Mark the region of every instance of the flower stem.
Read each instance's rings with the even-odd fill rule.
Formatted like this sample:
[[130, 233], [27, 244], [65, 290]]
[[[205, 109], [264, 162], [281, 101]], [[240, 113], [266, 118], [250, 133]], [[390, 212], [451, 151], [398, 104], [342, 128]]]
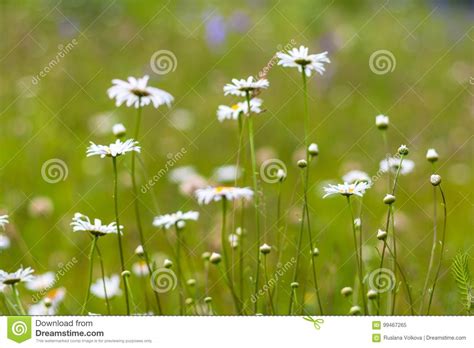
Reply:
[[[137, 186], [136, 175], [136, 159], [137, 153], [133, 150], [131, 157], [131, 167], [132, 187], [134, 198], [134, 205], [135, 215], [141, 246], [142, 244], [144, 258], [148, 269], [150, 280], [152, 280], [152, 276], [153, 272], [149, 258], [145, 241], [144, 233], [143, 231], [140, 212], [140, 203], [139, 194]], [[138, 141], [142, 112], [141, 100], [139, 100], [139, 106], [137, 110], [136, 124], [135, 127], [134, 140]], [[158, 293], [155, 291], [153, 291], [158, 310], [158, 314], [162, 314], [162, 308]]]
[[117, 231], [117, 237], [119, 248], [121, 267], [122, 277], [124, 281], [124, 287], [127, 315], [130, 315], [130, 306], [128, 288], [125, 282], [125, 276], [123, 273], [125, 270], [125, 265], [123, 253], [122, 240], [120, 228], [119, 214], [118, 209], [118, 177], [117, 170], [116, 157], [112, 157], [114, 174], [114, 201], [115, 215]]
[[248, 119], [250, 151], [251, 155], [254, 196], [255, 218], [256, 224], [257, 254], [257, 263], [255, 272], [255, 286], [254, 297], [255, 295], [254, 312], [257, 313], [258, 311], [258, 295], [260, 272], [261, 257], [260, 253], [259, 248], [261, 244], [260, 228], [259, 205], [259, 196], [257, 174], [257, 169], [255, 148], [254, 141], [254, 134], [253, 119], [250, 114], [250, 96], [249, 92], [246, 92], [246, 97], [249, 115]]
[[90, 295], [90, 289], [92, 284], [93, 272], [93, 259], [97, 244], [97, 236], [94, 236], [92, 240], [91, 247], [89, 255], [89, 274], [88, 285], [85, 300], [83, 304], [82, 311], [82, 315], [86, 315], [86, 308], [89, 301]]
[[440, 252], [438, 265], [432, 287], [429, 299], [427, 311], [427, 315], [429, 315], [433, 297], [433, 294], [435, 290], [439, 276], [440, 271], [444, 252], [447, 222], [447, 210], [446, 199], [443, 191], [440, 185], [439, 184], [439, 188], [442, 200], [443, 210], [443, 230], [441, 239], [440, 244], [441, 242], [441, 248]]
[[21, 302], [18, 290], [15, 284], [11, 284], [13, 296], [16, 304], [21, 315], [26, 315], [26, 312]]
[[242, 314], [241, 311], [240, 301], [236, 295], [233, 283], [232, 278], [229, 274], [230, 270], [229, 265], [229, 259], [226, 244], [227, 246], [226, 224], [227, 218], [226, 220], [227, 212], [227, 199], [223, 197], [222, 202], [222, 217], [221, 240], [222, 248], [224, 263], [224, 275], [227, 281], [229, 287], [231, 291], [236, 309], [239, 314]]
[[111, 312], [109, 300], [107, 293], [105, 278], [105, 274], [103, 260], [102, 255], [99, 248], [98, 243], [98, 238], [97, 236], [93, 237], [97, 240], [96, 248], [99, 259], [102, 279], [104, 292], [106, 303], [108, 316], [109, 314], [110, 316]]
[[365, 295], [365, 290], [363, 282], [363, 277], [362, 260], [360, 257], [357, 239], [357, 235], [355, 226], [354, 221], [354, 215], [352, 210], [352, 206], [350, 198], [350, 196], [347, 196], [348, 207], [350, 211], [351, 217], [351, 222], [353, 234], [355, 253], [357, 262], [358, 276], [360, 289], [359, 290], [362, 298], [364, 310], [364, 312], [367, 316], [368, 312], [368, 308]]
[[269, 304], [270, 304], [271, 314], [275, 315], [276, 314], [275, 309], [273, 302], [272, 289], [269, 284], [270, 284], [268, 275], [267, 264], [267, 255], [264, 255], [263, 257], [264, 271], [265, 281], [267, 285], [269, 288], [267, 292], [268, 296]]
[[184, 278], [181, 263], [182, 236], [179, 229], [176, 224], [175, 227], [177, 240], [176, 247], [176, 257], [177, 269], [178, 277], [179, 299], [179, 314], [183, 316], [184, 310], [184, 293], [183, 282]]

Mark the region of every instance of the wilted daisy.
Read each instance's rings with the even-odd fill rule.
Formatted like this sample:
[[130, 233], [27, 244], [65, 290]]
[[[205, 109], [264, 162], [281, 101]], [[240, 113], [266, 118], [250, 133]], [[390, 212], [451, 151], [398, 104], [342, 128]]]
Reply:
[[25, 269], [22, 267], [13, 273], [8, 273], [2, 270], [0, 270], [0, 283], [2, 283], [6, 285], [13, 285], [19, 282], [28, 282], [33, 280], [34, 278], [33, 274], [34, 270], [33, 269], [29, 267]]
[[220, 182], [232, 182], [241, 177], [241, 172], [240, 168], [235, 165], [225, 165], [227, 166], [222, 166], [215, 169], [213, 175], [212, 174], [212, 179], [217, 181]]
[[87, 157], [98, 155], [102, 158], [107, 157], [105, 156], [112, 157], [116, 157], [131, 151], [140, 152], [141, 148], [138, 146], [138, 142], [133, 140], [134, 139], [129, 139], [123, 142], [117, 138], [116, 142], [109, 145], [97, 145], [91, 141], [90, 144], [91, 144], [87, 149]]
[[141, 261], [135, 262], [132, 266], [132, 270], [135, 275], [139, 277], [147, 276], [149, 273], [148, 265], [147, 264], [144, 260], [139, 260]]
[[[241, 113], [248, 114], [248, 106], [247, 102], [239, 102], [231, 106], [223, 105], [219, 105], [217, 112], [217, 119], [221, 122], [227, 119], [236, 120], [238, 119]], [[262, 112], [261, 107], [263, 101], [258, 98], [252, 98], [250, 101], [250, 109], [252, 113], [257, 114]]]
[[189, 211], [184, 213], [180, 211], [171, 214], [167, 214], [155, 217], [152, 225], [156, 227], [168, 229], [176, 225], [181, 221], [190, 220], [197, 220], [199, 217], [199, 213], [194, 211]]
[[371, 183], [371, 179], [368, 174], [362, 171], [358, 170], [352, 170], [347, 173], [342, 177], [343, 181], [349, 183], [364, 182]]
[[363, 182], [354, 183], [350, 184], [346, 182], [344, 184], [340, 184], [334, 185], [330, 184], [323, 188], [326, 194], [322, 197], [325, 198], [335, 194], [339, 194], [344, 196], [348, 196], [355, 195], [362, 197], [367, 189], [370, 188], [370, 184]]
[[147, 86], [149, 76], [147, 75], [141, 78], [128, 77], [128, 82], [118, 79], [112, 80], [113, 86], [109, 88], [107, 92], [109, 97], [116, 100], [116, 106], [119, 106], [125, 103], [127, 107], [132, 106], [136, 108], [142, 107], [152, 103], [155, 108], [157, 108], [165, 103], [169, 108], [174, 99], [172, 95], [158, 88]]
[[43, 274], [37, 275], [32, 280], [25, 284], [25, 286], [28, 290], [33, 291], [39, 291], [50, 288], [54, 284], [55, 280], [55, 274], [52, 272], [48, 272]]
[[254, 192], [248, 188], [231, 187], [223, 186], [219, 186], [217, 187], [209, 187], [196, 190], [195, 194], [199, 204], [208, 204], [212, 201], [219, 201], [223, 198], [227, 200], [243, 199], [250, 200], [253, 196]]
[[330, 63], [328, 56], [327, 58], [328, 51], [317, 54], [308, 54], [308, 48], [300, 45], [299, 49], [295, 48], [291, 49], [286, 53], [282, 52], [278, 52], [276, 56], [280, 59], [277, 64], [286, 67], [297, 67], [299, 72], [304, 71], [307, 77], [311, 76], [313, 70], [317, 72], [322, 75], [325, 71], [324, 63]]
[[[106, 277], [97, 279], [96, 282], [91, 285], [90, 289], [92, 294], [98, 298], [105, 299], [107, 293], [107, 298], [112, 298], [121, 295], [120, 282], [120, 275], [113, 275], [110, 277]], [[106, 294], [104, 291], [104, 282], [105, 284]]]
[[232, 83], [225, 85], [223, 89], [225, 95], [234, 95], [244, 97], [249, 93], [249, 95], [254, 95], [260, 91], [260, 90], [265, 89], [269, 87], [269, 82], [265, 79], [261, 79], [254, 81], [253, 75], [246, 79], [248, 80], [242, 79], [232, 79]]
[[0, 234], [0, 250], [4, 250], [9, 248], [10, 246], [10, 239], [4, 234]]
[[30, 306], [28, 310], [28, 315], [56, 315], [59, 306], [64, 299], [67, 290], [63, 287], [61, 288], [53, 289], [49, 291], [43, 299], [39, 302]]
[[[76, 232], [81, 231], [88, 232], [97, 237], [112, 233], [117, 233], [117, 226], [115, 222], [110, 223], [107, 225], [102, 224], [101, 219], [94, 219], [94, 223], [91, 223], [90, 218], [80, 213], [75, 213], [75, 214], [70, 225], [73, 227], [73, 231]], [[121, 232], [124, 226], [120, 226]]]
[[4, 229], [5, 227], [9, 222], [9, 216], [7, 215], [1, 215], [0, 218], [0, 228]]
[[402, 163], [401, 158], [391, 157], [390, 158], [382, 160], [380, 163], [380, 170], [385, 173], [389, 171], [389, 170], [394, 173], [396, 173], [401, 163], [400, 173], [400, 174], [404, 175], [408, 174], [412, 172], [415, 166], [415, 163], [411, 160], [407, 159], [403, 159]]

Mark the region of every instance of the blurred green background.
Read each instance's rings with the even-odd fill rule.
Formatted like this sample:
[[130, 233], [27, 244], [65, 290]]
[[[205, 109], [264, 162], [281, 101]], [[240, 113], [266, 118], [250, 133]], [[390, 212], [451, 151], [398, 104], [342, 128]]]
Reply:
[[[439, 170], [448, 201], [448, 229], [446, 249], [439, 286], [434, 297], [433, 314], [456, 314], [462, 311], [449, 270], [450, 260], [460, 249], [472, 254], [473, 238], [473, 114], [472, 93], [473, 75], [473, 7], [469, 3], [388, 1], [242, 1], [0, 1], [0, 145], [0, 213], [8, 213], [12, 222], [5, 231], [12, 241], [12, 247], [0, 252], [0, 269], [15, 271], [20, 265], [33, 267], [39, 273], [56, 270], [75, 256], [80, 262], [57, 283], [69, 291], [60, 313], [78, 313], [86, 290], [89, 238], [84, 234], [72, 232], [69, 223], [75, 211], [113, 222], [112, 169], [110, 161], [84, 157], [89, 140], [103, 145], [112, 142], [111, 125], [122, 121], [132, 134], [136, 111], [125, 107], [116, 108], [106, 94], [112, 79], [150, 74], [150, 84], [170, 92], [176, 99], [171, 109], [145, 107], [141, 132], [142, 156], [145, 167], [142, 184], [164, 168], [167, 159], [185, 147], [186, 153], [173, 168], [191, 164], [203, 177], [210, 178], [215, 167], [236, 162], [237, 122], [218, 123], [215, 113], [219, 104], [231, 105], [238, 99], [223, 96], [222, 87], [233, 78], [242, 78], [259, 73], [279, 49], [291, 42], [309, 47], [310, 52], [328, 51], [331, 61], [324, 76], [313, 76], [309, 83], [312, 141], [319, 143], [320, 154], [312, 169], [310, 200], [313, 228], [321, 255], [317, 260], [323, 304], [328, 314], [346, 314], [351, 304], [338, 293], [343, 286], [353, 286], [355, 270], [349, 212], [343, 198], [322, 199], [322, 184], [337, 180], [350, 169], [361, 169], [374, 176], [385, 153], [380, 131], [374, 125], [375, 116], [382, 113], [391, 116], [388, 137], [392, 153], [402, 144], [407, 144], [416, 166], [414, 172], [401, 178], [396, 207], [396, 224], [399, 256], [418, 300], [426, 273], [432, 240], [432, 188], [428, 180], [432, 170], [425, 158], [426, 149], [433, 147], [440, 153]], [[260, 96], [267, 111], [255, 119], [258, 159], [279, 158], [287, 165], [288, 178], [282, 186], [287, 245], [283, 260], [293, 257], [300, 210], [301, 185], [295, 163], [301, 156], [303, 136], [303, 102], [298, 71], [274, 66], [267, 75], [271, 87]], [[187, 268], [188, 276], [198, 280], [196, 297], [203, 299], [203, 251], [219, 251], [220, 204], [199, 207], [193, 198], [182, 194], [177, 186], [163, 176], [143, 198], [143, 218], [149, 247], [159, 260], [172, 257], [173, 233], [165, 233], [150, 226], [154, 215], [182, 210], [200, 210], [201, 220], [189, 223], [185, 236], [193, 269]], [[385, 176], [364, 197], [364, 241], [368, 255], [367, 270], [376, 268], [379, 260], [375, 250], [377, 229], [383, 227], [386, 209], [381, 200], [386, 190]], [[128, 265], [138, 260], [132, 254], [139, 241], [134, 221], [128, 157], [119, 160], [121, 184], [120, 199]], [[262, 182], [264, 228], [268, 243], [274, 245], [277, 185]], [[67, 163], [68, 178], [53, 185], [45, 181], [40, 173], [44, 162], [55, 157]], [[157, 50], [170, 50], [176, 57], [176, 69], [162, 76], [153, 72], [149, 61]], [[377, 75], [369, 68], [369, 57], [378, 50], [389, 50], [395, 58], [392, 72]], [[107, 274], [118, 273], [120, 269], [115, 237], [100, 239]], [[218, 314], [232, 313], [232, 301], [223, 282], [211, 290]], [[76, 44], [43, 78], [31, 82], [73, 39]], [[166, 313], [177, 313], [177, 293], [173, 291], [162, 296]], [[140, 283], [135, 277], [131, 279], [139, 312], [145, 311]], [[308, 311], [315, 312], [309, 269], [305, 269]], [[247, 236], [253, 245], [253, 210], [247, 209]], [[106, 313], [103, 301], [92, 299], [89, 312]], [[399, 295], [397, 313], [408, 313], [404, 295]], [[113, 302], [114, 312], [123, 312], [123, 298]], [[287, 290], [292, 272], [288, 272], [279, 285]], [[31, 294], [21, 288], [24, 304], [31, 303]], [[254, 264], [249, 261], [245, 279], [254, 274]], [[275, 254], [271, 254], [270, 273], [275, 266]], [[215, 270], [211, 269], [211, 281], [219, 278]], [[282, 296], [281, 305], [286, 310], [287, 298]]]

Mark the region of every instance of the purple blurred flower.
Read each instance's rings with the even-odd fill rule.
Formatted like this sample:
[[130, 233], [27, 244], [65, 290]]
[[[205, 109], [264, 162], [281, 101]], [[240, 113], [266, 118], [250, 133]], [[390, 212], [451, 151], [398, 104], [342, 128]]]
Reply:
[[206, 22], [206, 39], [209, 45], [214, 47], [219, 46], [225, 41], [227, 33], [226, 25], [223, 17], [219, 15], [214, 15]]

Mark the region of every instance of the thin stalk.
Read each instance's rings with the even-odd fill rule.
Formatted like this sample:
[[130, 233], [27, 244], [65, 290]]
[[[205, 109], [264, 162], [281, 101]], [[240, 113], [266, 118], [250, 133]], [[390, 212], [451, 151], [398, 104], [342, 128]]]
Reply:
[[12, 285], [11, 283], [12, 291], [17, 308], [18, 306], [18, 311], [19, 311], [21, 315], [26, 315], [26, 312], [21, 302], [18, 290], [16, 286], [17, 285], [13, 283]]
[[181, 255], [182, 243], [181, 234], [178, 227], [175, 225], [176, 234], [177, 238], [176, 249], [176, 257], [177, 269], [178, 277], [179, 299], [179, 314], [183, 316], [184, 310], [184, 298], [183, 279], [184, 279], [182, 271], [181, 262]]
[[272, 290], [269, 285], [270, 284], [269, 281], [267, 265], [267, 255], [264, 255], [263, 257], [264, 271], [265, 281], [266, 283], [269, 288], [267, 292], [268, 296], [269, 304], [270, 304], [271, 314], [276, 314], [275, 309], [273, 302]]
[[125, 274], [124, 276], [125, 266], [124, 257], [123, 253], [122, 240], [120, 228], [119, 214], [118, 209], [118, 177], [117, 170], [116, 157], [112, 157], [114, 174], [114, 200], [115, 216], [117, 231], [117, 237], [119, 249], [121, 266], [122, 277], [124, 282], [124, 287], [127, 315], [130, 315], [130, 303], [128, 289], [126, 285]]
[[[297, 282], [298, 272], [299, 267], [300, 257], [302, 253], [302, 243], [304, 228], [304, 219], [306, 210], [304, 205], [303, 204], [301, 221], [299, 235], [298, 234], [297, 248], [296, 259], [292, 282]], [[290, 295], [289, 306], [289, 310], [288, 312], [290, 316], [293, 312], [293, 302], [296, 301], [295, 297], [296, 291], [297, 290], [293, 289], [295, 291], [291, 291]]]
[[350, 198], [350, 196], [347, 196], [348, 207], [350, 211], [351, 217], [351, 222], [353, 234], [354, 243], [356, 259], [357, 261], [358, 277], [360, 289], [359, 290], [362, 298], [364, 310], [364, 312], [367, 316], [368, 312], [368, 308], [365, 295], [365, 290], [363, 282], [363, 278], [362, 261], [363, 260], [359, 259], [359, 254], [356, 229], [355, 227], [354, 220], [354, 215], [352, 210], [352, 206]]
[[[385, 148], [385, 158], [387, 162], [387, 166], [389, 166], [389, 148], [388, 141], [387, 137], [386, 130], [382, 130], [382, 135]], [[391, 188], [391, 175], [390, 170], [388, 170], [387, 175], [387, 192], [389, 192]]]
[[[398, 261], [395, 261], [396, 266], [402, 278], [402, 281], [405, 285], [406, 289], [409, 299], [411, 315], [415, 315], [414, 307], [413, 305], [413, 301], [409, 284], [408, 285], [407, 279]], [[387, 242], [384, 242], [385, 245], [391, 256], [396, 260], [393, 253], [392, 249], [390, 247]]]
[[[102, 280], [105, 298], [106, 302], [108, 316], [109, 314], [110, 316], [111, 312], [109, 300], [107, 293], [105, 278], [105, 273], [102, 255], [100, 251], [98, 243], [97, 242], [96, 248], [99, 259], [101, 271]], [[93, 237], [96, 239], [99, 237]]]
[[[143, 253], [145, 261], [147, 266], [150, 279], [152, 282], [152, 276], [153, 272], [149, 258], [145, 241], [142, 225], [140, 211], [140, 207], [139, 192], [137, 186], [135, 165], [136, 163], [136, 157], [137, 155], [135, 151], [132, 151], [131, 160], [131, 167], [132, 187], [134, 198], [134, 207], [136, 220], [137, 224], [137, 228], [139, 233], [140, 242], [143, 248]], [[141, 98], [139, 96], [139, 106], [137, 110], [136, 124], [135, 127], [134, 140], [138, 141], [142, 113]], [[162, 314], [162, 309], [161, 304], [158, 293], [155, 291], [153, 291], [159, 314]]]
[[224, 263], [224, 275], [227, 281], [229, 287], [232, 293], [235, 306], [239, 314], [242, 314], [241, 310], [240, 301], [236, 295], [233, 283], [232, 278], [229, 274], [230, 268], [226, 244], [227, 245], [226, 225], [227, 219], [226, 220], [227, 212], [227, 199], [223, 197], [222, 202], [222, 217], [221, 240], [222, 248]]
[[[394, 264], [394, 268], [395, 270], [395, 265], [397, 261], [397, 253], [395, 227], [394, 214], [394, 207], [392, 203], [390, 206], [391, 210], [392, 224], [392, 236], [393, 250]], [[391, 315], [394, 315], [395, 308], [396, 302], [396, 295], [397, 297], [396, 286], [392, 291], [392, 300], [391, 311]]]
[[260, 228], [259, 205], [259, 196], [257, 174], [257, 169], [255, 148], [254, 141], [254, 134], [253, 119], [250, 113], [250, 96], [249, 92], [246, 92], [246, 98], [248, 107], [249, 115], [248, 119], [249, 137], [250, 151], [251, 155], [252, 169], [252, 173], [254, 193], [254, 198], [255, 218], [256, 224], [257, 254], [257, 263], [255, 273], [255, 282], [254, 297], [255, 295], [254, 312], [257, 313], [258, 311], [258, 295], [259, 285], [260, 271], [261, 257], [260, 253], [259, 248], [261, 244]]
[[93, 272], [93, 259], [97, 244], [97, 236], [94, 236], [92, 240], [91, 247], [89, 255], [89, 274], [88, 285], [85, 299], [83, 305], [81, 313], [84, 315], [86, 314], [86, 308], [89, 301], [90, 295], [90, 289], [92, 284]]
[[[395, 195], [398, 181], [404, 157], [405, 156], [401, 155], [400, 160], [399, 167], [398, 167], [394, 181], [393, 187], [391, 193], [393, 195]], [[388, 234], [389, 233], [390, 221], [392, 210], [391, 206], [393, 203], [388, 206], [386, 223], [385, 230]], [[383, 267], [384, 261], [385, 252], [387, 247], [387, 243], [384, 242], [383, 249], [382, 247], [381, 259], [379, 269], [379, 276], [381, 275], [381, 271]], [[377, 299], [377, 315], [381, 314], [380, 313], [380, 293]], [[390, 167], [388, 170], [388, 175], [390, 175]], [[388, 161], [387, 164], [388, 166]]]
[[428, 285], [432, 271], [434, 260], [436, 248], [437, 236], [437, 190], [435, 186], [433, 186], [433, 239], [431, 251], [426, 278], [424, 284], [422, 295], [422, 299], [420, 308], [420, 312], [422, 314], [426, 295], [428, 289]]
[[430, 294], [428, 306], [427, 311], [427, 315], [429, 315], [433, 297], [433, 294], [435, 290], [439, 276], [444, 252], [447, 222], [447, 210], [446, 199], [443, 191], [440, 185], [439, 184], [439, 188], [442, 200], [443, 210], [443, 230], [441, 240], [441, 248], [440, 252], [438, 265], [433, 283], [432, 289]]
[[[278, 186], [277, 210], [277, 245], [278, 249], [277, 258], [277, 265], [280, 265], [281, 263], [282, 256], [284, 247], [283, 246], [283, 230], [281, 214], [281, 207], [282, 185], [282, 181], [279, 181]], [[276, 303], [275, 308], [278, 313], [278, 302], [279, 288], [280, 287], [276, 286], [275, 291], [275, 292]]]

